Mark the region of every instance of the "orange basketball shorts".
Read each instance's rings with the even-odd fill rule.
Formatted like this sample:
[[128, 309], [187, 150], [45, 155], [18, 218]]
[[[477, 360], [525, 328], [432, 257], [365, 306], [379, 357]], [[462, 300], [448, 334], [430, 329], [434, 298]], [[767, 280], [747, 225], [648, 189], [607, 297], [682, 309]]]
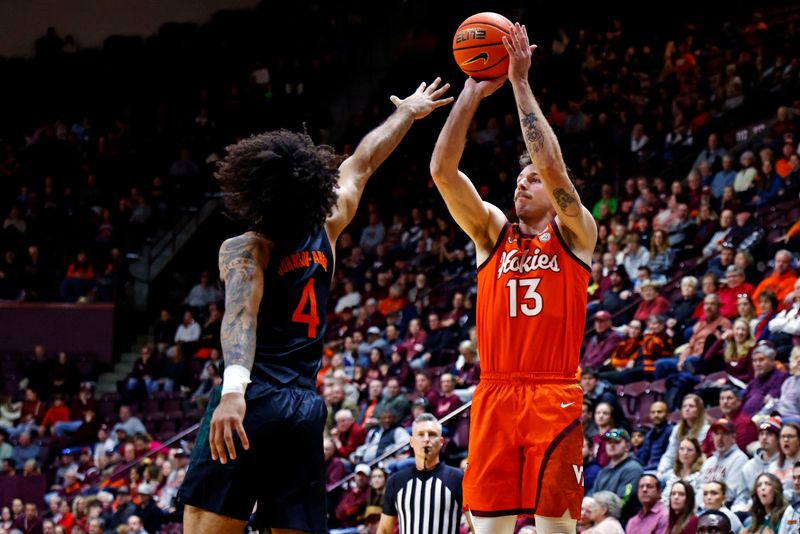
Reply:
[[583, 400], [582, 390], [573, 377], [535, 373], [488, 373], [481, 374], [481, 380], [474, 394], [471, 414], [468, 462], [463, 483], [464, 506], [475, 516], [495, 517], [521, 514], [560, 518], [568, 508], [573, 519], [579, 519], [583, 494], [583, 475], [582, 458], [583, 436], [580, 420]]

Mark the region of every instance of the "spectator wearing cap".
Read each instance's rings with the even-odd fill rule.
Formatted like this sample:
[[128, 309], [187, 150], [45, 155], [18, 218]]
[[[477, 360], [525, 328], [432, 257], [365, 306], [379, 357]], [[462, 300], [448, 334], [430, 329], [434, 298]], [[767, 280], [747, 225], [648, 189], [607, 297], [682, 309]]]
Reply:
[[145, 530], [150, 533], [155, 533], [159, 532], [164, 521], [164, 514], [154, 501], [155, 486], [146, 482], [138, 484], [137, 492], [140, 502], [136, 509], [135, 515], [140, 518]]
[[660, 284], [653, 280], [645, 280], [639, 286], [641, 295], [643, 300], [637, 308], [634, 314], [634, 319], [644, 322], [651, 316], [663, 314], [669, 310], [671, 306], [670, 302], [658, 293]]
[[[706, 459], [701, 468], [698, 483], [702, 485], [715, 481], [725, 482], [727, 489], [725, 500], [730, 503], [747, 501], [749, 490], [742, 476], [742, 468], [748, 460], [747, 456], [738, 446], [736, 442], [736, 431], [733, 423], [728, 418], [719, 418], [711, 426], [709, 432], [713, 437], [713, 442], [716, 450]], [[698, 495], [696, 503], [698, 507], [702, 505], [702, 499]]]
[[345, 409], [341, 409], [335, 413], [335, 426], [330, 430], [331, 437], [336, 448], [336, 454], [340, 457], [347, 459], [366, 440], [367, 431], [355, 422], [355, 418], [351, 410]]
[[795, 499], [791, 500], [784, 513], [781, 520], [781, 525], [778, 534], [794, 534], [800, 531], [800, 462], [793, 467], [792, 476]]
[[777, 417], [766, 417], [759, 425], [758, 443], [759, 447], [755, 454], [746, 462], [742, 468], [742, 477], [746, 488], [753, 488], [757, 478], [761, 473], [768, 472], [770, 464], [779, 460], [780, 444], [780, 436], [782, 425], [782, 421]]
[[757, 300], [762, 291], [772, 291], [778, 299], [778, 305], [780, 309], [785, 308], [785, 300], [787, 295], [793, 291], [797, 280], [797, 275], [792, 268], [792, 253], [784, 249], [782, 249], [775, 253], [774, 262], [775, 266], [769, 276], [765, 277], [756, 287], [754, 295]]
[[137, 507], [133, 500], [127, 485], [122, 485], [115, 489], [116, 499], [116, 505], [110, 521], [110, 527], [115, 528], [120, 525], [127, 523], [129, 517], [135, 515]]
[[641, 510], [628, 521], [625, 533], [632, 534], [646, 533], [659, 534], [667, 534], [667, 530], [669, 521], [668, 510], [661, 501], [661, 483], [653, 473], [643, 473], [637, 481], [637, 493], [638, 499], [642, 506]]
[[787, 373], [778, 369], [775, 362], [776, 352], [769, 342], [760, 342], [752, 351], [752, 359], [755, 378], [747, 385], [743, 398], [743, 409], [746, 414], [751, 417], [755, 415], [760, 411], [775, 404], [781, 393], [781, 386], [788, 377]]
[[730, 265], [726, 268], [725, 275], [725, 284], [719, 289], [718, 294], [720, 298], [720, 312], [725, 318], [732, 319], [737, 316], [738, 312], [737, 305], [738, 299], [744, 296], [751, 297], [754, 292], [754, 287], [745, 280], [745, 274], [742, 268], [735, 265]]
[[786, 418], [793, 418], [800, 419], [800, 345], [792, 349], [789, 360], [789, 368], [790, 376], [786, 378], [781, 387], [780, 397], [775, 409], [780, 415]]
[[[724, 417], [734, 425], [736, 442], [741, 450], [746, 452], [751, 444], [757, 441], [758, 437], [758, 429], [751, 419], [742, 411], [741, 390], [730, 385], [726, 385], [721, 388], [719, 396], [719, 406]], [[709, 452], [714, 451], [715, 445], [713, 433], [710, 432], [706, 437], [703, 443], [703, 450]]]
[[368, 326], [366, 333], [366, 339], [358, 345], [359, 364], [365, 367], [367, 366], [370, 353], [376, 348], [380, 350], [382, 354], [387, 355], [391, 349], [388, 342], [381, 336], [381, 329], [377, 326]]
[[371, 470], [369, 466], [365, 464], [358, 464], [355, 468], [355, 475], [353, 483], [343, 496], [336, 508], [335, 515], [340, 527], [355, 527], [360, 523], [359, 519], [363, 514], [367, 505], [368, 493]]
[[629, 455], [630, 437], [626, 429], [616, 428], [606, 432], [603, 436], [604, 445], [610, 462], [598, 474], [592, 492], [611, 491], [621, 498], [624, 506], [637, 489], [637, 483], [643, 472], [641, 464], [633, 457]]
[[610, 357], [616, 347], [624, 339], [616, 331], [612, 329], [612, 316], [607, 310], [600, 310], [595, 313], [593, 317], [595, 332], [590, 339], [585, 349], [581, 362], [582, 368], [602, 366]]
[[657, 401], [652, 404], [650, 408], [649, 414], [653, 427], [646, 433], [643, 445], [637, 452], [637, 458], [644, 467], [645, 470], [652, 470], [656, 469], [661, 458], [668, 448], [669, 443], [669, 439], [673, 429], [673, 425], [669, 422], [668, 417], [669, 411], [665, 402]]
[[734, 157], [729, 154], [725, 154], [722, 158], [722, 168], [714, 174], [710, 185], [712, 196], [719, 201], [722, 197], [725, 187], [733, 187], [737, 173], [734, 167]]

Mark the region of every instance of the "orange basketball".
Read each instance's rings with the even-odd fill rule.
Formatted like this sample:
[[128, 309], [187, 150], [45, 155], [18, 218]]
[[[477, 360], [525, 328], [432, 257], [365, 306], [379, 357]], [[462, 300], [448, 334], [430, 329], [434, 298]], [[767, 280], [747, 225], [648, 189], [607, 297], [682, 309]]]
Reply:
[[492, 12], [483, 12], [467, 18], [458, 28], [453, 39], [453, 52], [455, 60], [463, 72], [470, 76], [480, 79], [491, 79], [501, 77], [507, 73], [509, 64], [508, 55], [502, 40], [503, 35], [510, 37], [508, 29], [511, 23], [506, 17]]

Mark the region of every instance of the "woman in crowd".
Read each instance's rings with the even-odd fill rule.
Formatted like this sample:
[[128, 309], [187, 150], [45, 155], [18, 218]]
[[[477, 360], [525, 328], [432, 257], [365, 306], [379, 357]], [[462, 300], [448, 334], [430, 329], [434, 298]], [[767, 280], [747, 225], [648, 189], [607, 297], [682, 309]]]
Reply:
[[750, 525], [742, 532], [746, 534], [773, 534], [779, 531], [782, 516], [787, 506], [783, 493], [781, 482], [776, 476], [770, 473], [763, 473], [757, 477], [756, 482], [751, 494], [752, 498], [751, 519]]
[[779, 304], [776, 294], [772, 291], [768, 290], [764, 290], [758, 296], [758, 302], [760, 313], [757, 315], [754, 336], [757, 341], [766, 340], [770, 340], [771, 333], [768, 327], [769, 322], [776, 316]]
[[700, 444], [704, 440], [710, 426], [702, 399], [697, 394], [687, 394], [682, 401], [681, 414], [681, 419], [671, 433], [667, 449], [659, 462], [658, 471], [659, 476], [663, 477], [666, 473], [673, 465], [677, 456], [679, 445], [684, 438], [689, 437], [694, 437]]
[[769, 466], [768, 471], [777, 477], [786, 491], [793, 492], [793, 487], [792, 471], [795, 463], [800, 460], [800, 425], [793, 422], [784, 422], [780, 434], [780, 448], [778, 458]]
[[619, 519], [621, 513], [622, 505], [621, 499], [614, 493], [609, 491], [602, 491], [594, 494], [592, 497], [594, 501], [589, 508], [589, 518], [591, 522], [591, 528], [582, 532], [593, 534], [623, 534], [624, 530], [621, 525]]
[[373, 534], [377, 532], [377, 527], [382, 512], [383, 500], [387, 476], [386, 472], [380, 467], [374, 467], [371, 472], [369, 486], [367, 493], [367, 503], [363, 520], [367, 527], [366, 534]]
[[743, 319], [747, 321], [752, 333], [755, 333], [755, 328], [757, 324], [757, 313], [755, 305], [753, 301], [749, 295], [743, 293], [737, 296], [737, 318]]
[[662, 229], [656, 229], [653, 233], [650, 245], [650, 259], [647, 265], [650, 268], [653, 280], [661, 284], [666, 283], [668, 277], [673, 266], [675, 256], [675, 252], [669, 245], [667, 232]]
[[669, 511], [668, 534], [695, 534], [697, 528], [698, 518], [693, 512], [695, 500], [695, 493], [691, 483], [683, 480], [677, 480], [671, 486], [667, 486], [669, 489]]
[[751, 357], [751, 353], [756, 343], [752, 335], [749, 323], [745, 318], [739, 318], [734, 321], [732, 330], [726, 330], [719, 339], [712, 344], [704, 355], [703, 361], [700, 367], [701, 372], [708, 374], [723, 370], [732, 376], [747, 383], [753, 378], [754, 374]]
[[608, 463], [609, 459], [604, 446], [602, 436], [608, 431], [614, 428], [614, 409], [612, 405], [606, 402], [600, 402], [595, 408], [593, 421], [596, 432], [592, 438], [594, 446], [595, 456], [598, 463], [601, 467], [605, 467]]
[[[699, 480], [700, 470], [705, 459], [700, 443], [696, 438], [688, 437], [682, 440], [678, 450], [678, 454], [672, 467], [666, 474], [664, 478], [666, 481], [665, 488], [672, 488], [676, 482], [681, 481], [685, 482], [693, 488], [699, 490]], [[665, 491], [662, 494], [662, 501], [666, 506], [670, 505], [671, 491]]]

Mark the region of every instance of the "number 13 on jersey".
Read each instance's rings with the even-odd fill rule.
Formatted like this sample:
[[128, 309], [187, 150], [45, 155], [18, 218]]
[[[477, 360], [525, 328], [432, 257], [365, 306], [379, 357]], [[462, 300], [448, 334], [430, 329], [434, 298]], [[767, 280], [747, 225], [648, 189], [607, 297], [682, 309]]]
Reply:
[[[542, 296], [536, 290], [542, 278], [535, 278], [519, 279], [513, 278], [508, 280], [507, 286], [509, 290], [509, 314], [512, 319], [518, 317], [520, 310], [524, 316], [532, 317], [537, 315], [542, 311], [543, 305]], [[525, 289], [525, 292], [521, 299], [518, 297], [521, 289]]]

